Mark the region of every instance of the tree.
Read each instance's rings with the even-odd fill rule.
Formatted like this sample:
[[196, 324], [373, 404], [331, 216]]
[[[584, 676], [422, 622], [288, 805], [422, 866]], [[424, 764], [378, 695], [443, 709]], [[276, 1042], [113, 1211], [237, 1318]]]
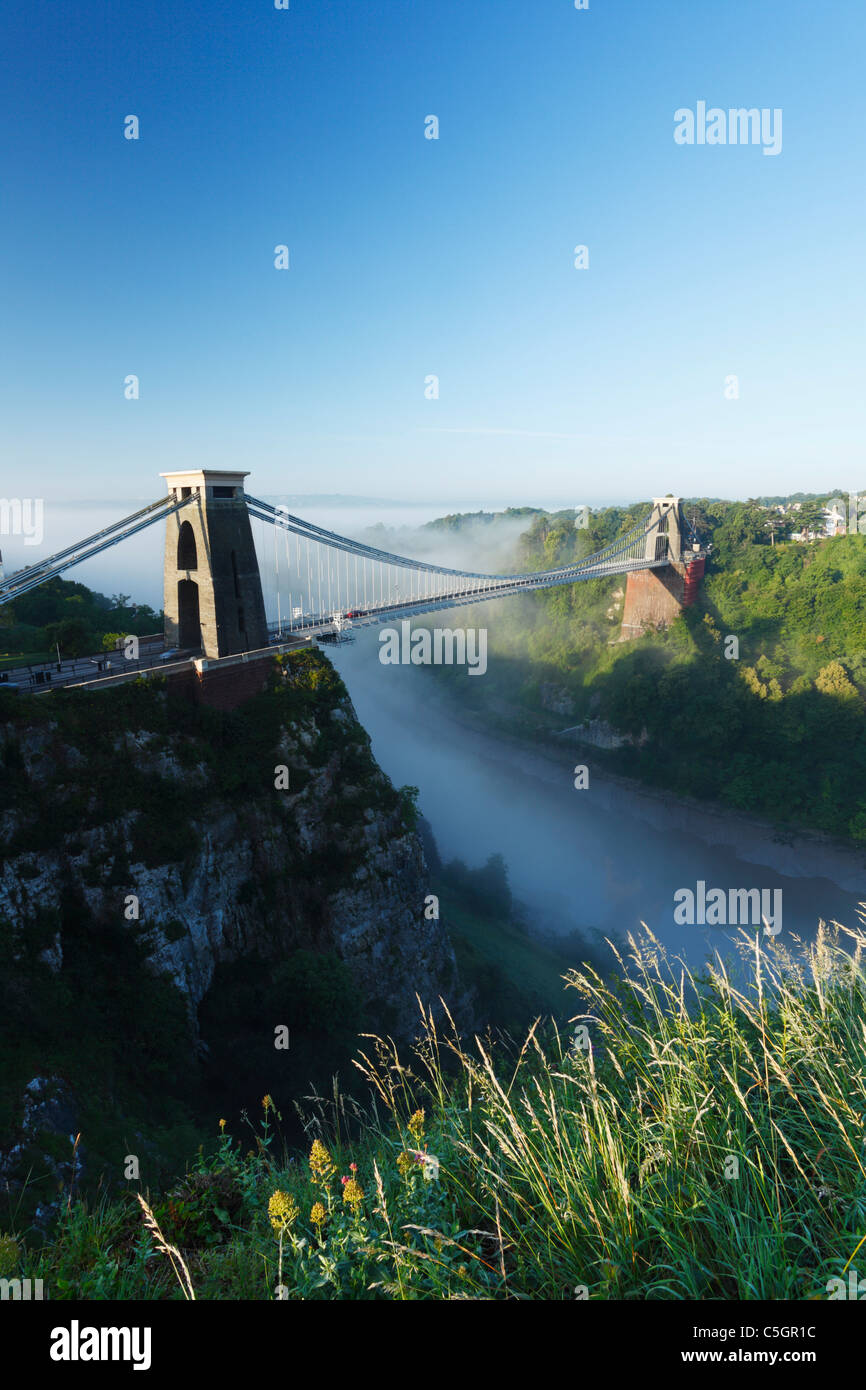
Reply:
[[776, 535], [780, 533], [786, 533], [790, 531], [790, 522], [784, 515], [777, 513], [770, 516], [765, 523], [765, 528], [769, 531], [771, 540], [771, 545], [775, 545]]
[[713, 534], [713, 542], [717, 552], [717, 559], [723, 560], [749, 546], [767, 543], [766, 525], [767, 515], [765, 509], [752, 501], [736, 504], [729, 509]]
[[808, 501], [802, 503], [798, 511], [791, 514], [793, 521], [793, 529], [797, 531], [804, 529], [808, 531], [816, 531], [823, 535], [826, 529], [825, 504], [820, 501]]
[[502, 855], [494, 852], [488, 859], [485, 865], [474, 873], [474, 893], [480, 906], [486, 914], [506, 919], [510, 918], [512, 909], [512, 897], [508, 879], [507, 868]]
[[851, 682], [843, 665], [837, 661], [832, 661], [820, 670], [815, 680], [815, 687], [823, 693], [838, 698], [849, 699], [857, 695], [856, 686]]
[[97, 644], [97, 639], [83, 619], [69, 618], [49, 625], [45, 629], [46, 638], [51, 647], [59, 645], [62, 657], [76, 657], [88, 654]]

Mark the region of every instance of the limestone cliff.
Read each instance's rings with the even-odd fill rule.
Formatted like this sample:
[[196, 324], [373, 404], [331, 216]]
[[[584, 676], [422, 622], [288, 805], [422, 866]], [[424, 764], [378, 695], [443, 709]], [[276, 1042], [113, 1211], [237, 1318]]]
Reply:
[[6, 797], [0, 820], [0, 916], [19, 934], [57, 918], [58, 926], [42, 949], [42, 959], [55, 971], [63, 967], [62, 896], [79, 894], [93, 920], [122, 932], [135, 919], [152, 932], [151, 968], [170, 972], [187, 998], [193, 1018], [219, 963], [253, 955], [276, 962], [297, 947], [333, 951], [346, 962], [367, 1002], [388, 1004], [398, 1032], [411, 1033], [417, 1014], [416, 992], [427, 1002], [456, 992], [454, 955], [441, 921], [425, 916], [427, 867], [409, 803], [377, 768], [346, 691], [323, 655], [308, 653], [284, 663], [274, 689], [232, 716], [174, 705], [163, 692], [136, 687], [135, 692], [59, 697], [73, 706], [58, 712], [47, 697], [29, 704], [31, 713], [0, 723], [0, 758], [5, 769]]
[[[212, 1126], [231, 1101], [247, 1106], [272, 1087], [288, 1112], [315, 1072], [321, 1083], [337, 1068], [346, 1079], [358, 1027], [404, 1037], [415, 1031], [419, 998], [438, 1013], [440, 994], [465, 1023], [468, 1018], [445, 925], [427, 908], [428, 882], [411, 789], [396, 790], [378, 767], [341, 680], [321, 653], [309, 651], [275, 661], [267, 689], [233, 711], [213, 709], [176, 698], [159, 682], [133, 683], [111, 692], [68, 692], [23, 700], [0, 695], [0, 1179], [14, 1190], [36, 1179], [34, 1220], [49, 1219], [58, 1199], [50, 1194], [85, 1173], [122, 1179], [124, 1154], [145, 1156], [147, 1180], [170, 1169], [173, 1154], [188, 1150], [190, 1123]], [[291, 1053], [274, 1053], [275, 1024], [292, 1025]], [[238, 1027], [236, 980], [247, 1012]], [[70, 1157], [73, 1130], [85, 1137]]]

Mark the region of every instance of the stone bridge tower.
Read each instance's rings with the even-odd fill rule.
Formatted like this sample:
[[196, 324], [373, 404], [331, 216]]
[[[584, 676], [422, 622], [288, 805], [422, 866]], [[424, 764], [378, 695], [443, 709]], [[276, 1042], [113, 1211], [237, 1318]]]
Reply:
[[628, 572], [620, 640], [630, 640], [648, 630], [668, 626], [683, 608], [692, 604], [697, 596], [698, 583], [704, 568], [704, 557], [698, 554], [699, 548], [690, 549], [684, 540], [682, 511], [679, 497], [654, 498], [646, 540], [645, 559], [664, 562], [657, 567]]
[[681, 560], [683, 548], [682, 517], [679, 497], [654, 498], [650, 521], [651, 525], [646, 538], [646, 558], [657, 560], [664, 557], [673, 564]]
[[259, 569], [244, 492], [245, 472], [193, 470], [163, 474], [171, 496], [192, 498], [190, 504], [167, 517], [164, 574], [165, 641], [168, 647], [200, 649], [205, 658], [225, 657], [268, 647], [268, 633]]

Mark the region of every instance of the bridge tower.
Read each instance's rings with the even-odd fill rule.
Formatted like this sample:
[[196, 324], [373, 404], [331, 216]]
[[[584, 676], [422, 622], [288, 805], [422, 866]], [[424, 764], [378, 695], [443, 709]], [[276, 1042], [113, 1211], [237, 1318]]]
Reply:
[[244, 491], [245, 471], [187, 470], [163, 474], [171, 496], [192, 498], [190, 504], [169, 516], [166, 523], [164, 578], [165, 641], [168, 647], [201, 649], [204, 658], [224, 657], [268, 647], [268, 635], [261, 581]]
[[682, 608], [691, 604], [697, 595], [697, 571], [690, 576], [690, 567], [698, 566], [703, 573], [703, 559], [697, 560], [686, 547], [683, 537], [683, 521], [679, 497], [654, 498], [646, 540], [645, 558], [656, 562], [665, 561], [656, 567], [628, 572], [620, 641], [625, 641], [639, 636], [647, 630], [667, 626], [674, 620]]
[[683, 547], [682, 534], [682, 517], [679, 497], [653, 498], [653, 506], [650, 516], [651, 528], [648, 532], [646, 546], [646, 559], [657, 559], [665, 556], [672, 564], [681, 560]]

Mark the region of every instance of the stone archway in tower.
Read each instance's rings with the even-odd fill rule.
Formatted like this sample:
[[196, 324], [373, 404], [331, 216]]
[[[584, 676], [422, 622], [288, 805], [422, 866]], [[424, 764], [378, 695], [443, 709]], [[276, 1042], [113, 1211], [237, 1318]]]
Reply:
[[199, 591], [197, 583], [192, 580], [183, 579], [178, 582], [178, 643], [181, 648], [199, 648], [202, 644], [199, 602]]
[[194, 531], [189, 521], [185, 519], [179, 529], [177, 551], [177, 570], [182, 571], [197, 571], [197, 549]]

